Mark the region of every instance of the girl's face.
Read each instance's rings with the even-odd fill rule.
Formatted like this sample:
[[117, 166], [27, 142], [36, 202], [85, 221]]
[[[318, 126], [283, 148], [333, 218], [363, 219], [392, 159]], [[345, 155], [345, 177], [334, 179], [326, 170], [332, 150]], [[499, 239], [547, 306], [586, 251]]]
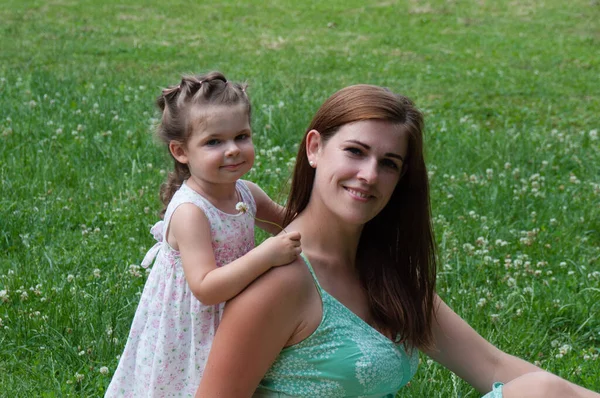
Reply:
[[342, 126], [325, 144], [316, 130], [309, 131], [307, 138], [307, 152], [309, 161], [312, 161], [316, 171], [311, 200], [318, 199], [332, 212], [351, 224], [362, 225], [376, 216], [387, 204], [402, 174], [403, 164], [408, 148], [408, 135], [400, 126], [386, 121], [374, 120], [365, 120]]
[[187, 164], [190, 170], [192, 180], [202, 189], [206, 189], [213, 185], [234, 183], [252, 168], [255, 156], [248, 116], [245, 106], [212, 106], [205, 111], [207, 115], [203, 117], [202, 123], [198, 124], [184, 145], [173, 142], [169, 146], [175, 158], [182, 163]]

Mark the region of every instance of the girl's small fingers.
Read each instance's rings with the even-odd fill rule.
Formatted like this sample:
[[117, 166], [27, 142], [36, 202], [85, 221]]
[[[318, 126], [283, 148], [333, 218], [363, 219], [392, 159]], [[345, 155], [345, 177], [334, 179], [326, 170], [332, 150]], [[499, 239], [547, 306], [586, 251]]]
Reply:
[[287, 237], [292, 240], [297, 241], [299, 241], [301, 237], [300, 233], [296, 231], [291, 232], [287, 233]]

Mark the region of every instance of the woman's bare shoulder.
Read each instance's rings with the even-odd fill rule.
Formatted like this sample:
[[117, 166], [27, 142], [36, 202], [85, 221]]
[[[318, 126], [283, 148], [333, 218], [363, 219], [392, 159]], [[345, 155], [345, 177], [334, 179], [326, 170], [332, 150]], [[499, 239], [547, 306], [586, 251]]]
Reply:
[[[310, 289], [318, 296], [310, 273], [303, 259], [299, 258], [290, 264], [273, 268], [258, 278], [237, 296], [227, 302], [220, 325], [215, 336], [200, 388], [196, 396], [249, 396], [283, 348], [305, 336], [307, 319], [313, 319], [315, 315], [310, 303], [315, 301], [315, 296], [310, 293]], [[231, 375], [235, 375], [237, 383], [227, 383], [226, 380], [231, 380]]]
[[289, 264], [272, 268], [258, 278], [236, 297], [229, 302], [251, 299], [265, 301], [275, 300], [279, 302], [274, 304], [294, 306], [300, 304], [307, 293], [315, 289], [314, 282], [306, 264], [302, 258], [299, 257]]
[[256, 340], [265, 330], [278, 331], [279, 336], [271, 336], [271, 342], [278, 339], [282, 344], [278, 349], [304, 337], [307, 325], [318, 325], [321, 316], [320, 299], [310, 272], [302, 258], [298, 258], [290, 264], [273, 268], [258, 278], [237, 296], [227, 302], [219, 330], [227, 330], [234, 331], [241, 327], [245, 335], [255, 335]]

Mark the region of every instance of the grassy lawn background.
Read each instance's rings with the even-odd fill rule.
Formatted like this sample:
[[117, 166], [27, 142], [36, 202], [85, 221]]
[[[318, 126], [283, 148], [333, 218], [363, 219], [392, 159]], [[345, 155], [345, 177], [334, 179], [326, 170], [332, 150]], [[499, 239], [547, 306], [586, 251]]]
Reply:
[[[383, 84], [414, 99], [426, 115], [426, 147], [432, 187], [432, 202], [439, 253], [439, 294], [482, 335], [501, 348], [593, 390], [600, 390], [600, 174], [600, 143], [598, 139], [600, 99], [600, 5], [593, 1], [410, 1], [366, 2], [337, 0], [325, 2], [259, 1], [196, 4], [192, 2], [46, 1], [0, 0], [1, 40], [0, 77], [0, 383], [6, 396], [101, 396], [115, 369], [146, 277], [137, 265], [154, 242], [148, 231], [159, 211], [158, 188], [171, 166], [165, 151], [153, 140], [151, 128], [157, 116], [153, 102], [162, 87], [177, 83], [181, 74], [221, 70], [232, 80], [248, 80], [253, 107], [253, 124], [258, 158], [249, 176], [275, 198], [282, 200], [296, 145], [320, 103], [338, 88], [357, 83]], [[471, 387], [424, 357], [417, 376], [400, 397], [479, 396]]]

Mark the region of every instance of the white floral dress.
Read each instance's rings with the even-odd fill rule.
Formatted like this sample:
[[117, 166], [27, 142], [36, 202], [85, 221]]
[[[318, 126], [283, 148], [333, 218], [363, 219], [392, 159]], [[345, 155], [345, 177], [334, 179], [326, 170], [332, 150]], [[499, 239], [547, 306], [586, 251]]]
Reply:
[[167, 230], [172, 214], [178, 206], [184, 203], [191, 203], [201, 208], [209, 220], [212, 234], [212, 244], [217, 266], [223, 266], [244, 255], [254, 247], [254, 219], [256, 207], [253, 197], [244, 182], [237, 180], [236, 187], [242, 201], [248, 205], [248, 211], [236, 214], [224, 213], [184, 183], [174, 196], [169, 204], [163, 221], [158, 222], [151, 230], [158, 242], [147, 254], [141, 265], [148, 266], [156, 255], [156, 260], [147, 280], [133, 320], [128, 339], [117, 369], [107, 390], [106, 397], [193, 397], [199, 384], [214, 336], [222, 314], [223, 304], [208, 306], [201, 303], [192, 294], [184, 276], [180, 254], [169, 245], [163, 235]]

